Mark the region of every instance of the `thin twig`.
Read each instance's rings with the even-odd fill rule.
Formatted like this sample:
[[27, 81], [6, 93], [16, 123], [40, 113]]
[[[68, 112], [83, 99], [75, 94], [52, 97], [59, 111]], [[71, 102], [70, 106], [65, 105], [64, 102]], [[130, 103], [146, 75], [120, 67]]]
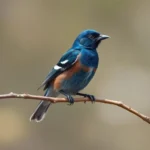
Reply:
[[[64, 98], [61, 98], [47, 97], [35, 95], [25, 94], [20, 94], [14, 93], [10, 92], [12, 93], [0, 95], [0, 99], [16, 98], [28, 99], [39, 100], [49, 101], [53, 103], [59, 103], [68, 102], [68, 100]], [[150, 117], [144, 115], [140, 113], [134, 109], [125, 104], [124, 104], [120, 101], [111, 100], [107, 99], [100, 99], [96, 98], [95, 102], [98, 102], [108, 104], [115, 105], [120, 107], [124, 109], [137, 116], [146, 122], [150, 124]], [[75, 102], [89, 102], [91, 101], [87, 98], [75, 98]]]

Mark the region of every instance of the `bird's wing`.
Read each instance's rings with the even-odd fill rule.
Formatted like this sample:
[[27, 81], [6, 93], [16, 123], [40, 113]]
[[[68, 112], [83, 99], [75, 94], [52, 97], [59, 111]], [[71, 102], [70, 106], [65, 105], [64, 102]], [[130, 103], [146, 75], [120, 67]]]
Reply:
[[60, 74], [66, 70], [73, 66], [73, 64], [76, 62], [77, 58], [78, 54], [79, 56], [80, 50], [81, 49], [71, 49], [65, 53], [61, 58], [59, 61], [53, 68], [49, 73], [44, 81], [38, 89], [39, 89], [44, 86], [45, 86], [44, 89], [44, 90], [47, 89], [47, 88], [53, 79], [57, 77]]

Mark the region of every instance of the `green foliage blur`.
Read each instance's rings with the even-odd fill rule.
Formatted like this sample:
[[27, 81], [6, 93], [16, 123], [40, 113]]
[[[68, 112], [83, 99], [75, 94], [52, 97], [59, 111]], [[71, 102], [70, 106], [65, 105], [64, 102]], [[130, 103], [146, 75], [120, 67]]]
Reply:
[[[0, 94], [12, 92], [43, 95], [43, 91], [36, 90], [52, 67], [66, 50], [70, 47], [77, 35], [83, 30], [88, 28], [97, 30], [102, 33], [111, 36], [111, 38], [101, 43], [98, 49], [100, 57], [100, 64], [96, 75], [92, 81], [84, 91], [84, 92], [92, 94], [100, 98], [107, 98], [122, 101], [143, 113], [150, 116], [150, 44], [150, 17], [149, 0], [85, 0], [81, 1], [77, 0], [72, 1], [66, 0], [61, 1], [47, 0], [0, 0]], [[80, 103], [70, 106], [63, 104], [52, 105], [44, 121], [40, 123], [29, 122], [29, 118], [39, 101], [16, 99], [9, 99], [0, 101], [0, 150], [43, 150], [47, 149], [62, 150], [130, 150], [145, 150], [149, 149], [150, 134], [149, 125], [133, 115], [117, 107], [103, 104], [84, 104]]]

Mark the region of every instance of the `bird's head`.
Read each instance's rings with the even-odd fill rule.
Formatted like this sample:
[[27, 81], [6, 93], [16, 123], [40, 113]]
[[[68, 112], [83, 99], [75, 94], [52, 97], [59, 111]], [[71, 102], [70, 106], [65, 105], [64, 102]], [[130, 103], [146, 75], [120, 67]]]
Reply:
[[73, 46], [83, 46], [85, 48], [92, 49], [96, 49], [101, 42], [103, 40], [109, 38], [109, 36], [105, 35], [102, 34], [94, 30], [84, 30], [84, 31], [80, 33], [76, 39], [73, 44]]

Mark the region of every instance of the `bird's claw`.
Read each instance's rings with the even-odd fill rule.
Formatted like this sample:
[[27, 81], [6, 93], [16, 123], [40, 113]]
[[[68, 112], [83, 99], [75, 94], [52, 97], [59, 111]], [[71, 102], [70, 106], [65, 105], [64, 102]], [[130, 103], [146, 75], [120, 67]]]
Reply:
[[95, 102], [95, 98], [94, 95], [85, 94], [84, 98], [85, 97], [86, 97], [90, 99], [93, 104]]
[[68, 105], [73, 105], [74, 103], [74, 98], [69, 94], [68, 94], [62, 90], [60, 90], [60, 93], [64, 95], [67, 99], [69, 103]]
[[74, 104], [74, 98], [72, 96], [68, 95], [67, 98], [67, 99], [69, 103], [68, 106], [69, 104], [69, 106]]

